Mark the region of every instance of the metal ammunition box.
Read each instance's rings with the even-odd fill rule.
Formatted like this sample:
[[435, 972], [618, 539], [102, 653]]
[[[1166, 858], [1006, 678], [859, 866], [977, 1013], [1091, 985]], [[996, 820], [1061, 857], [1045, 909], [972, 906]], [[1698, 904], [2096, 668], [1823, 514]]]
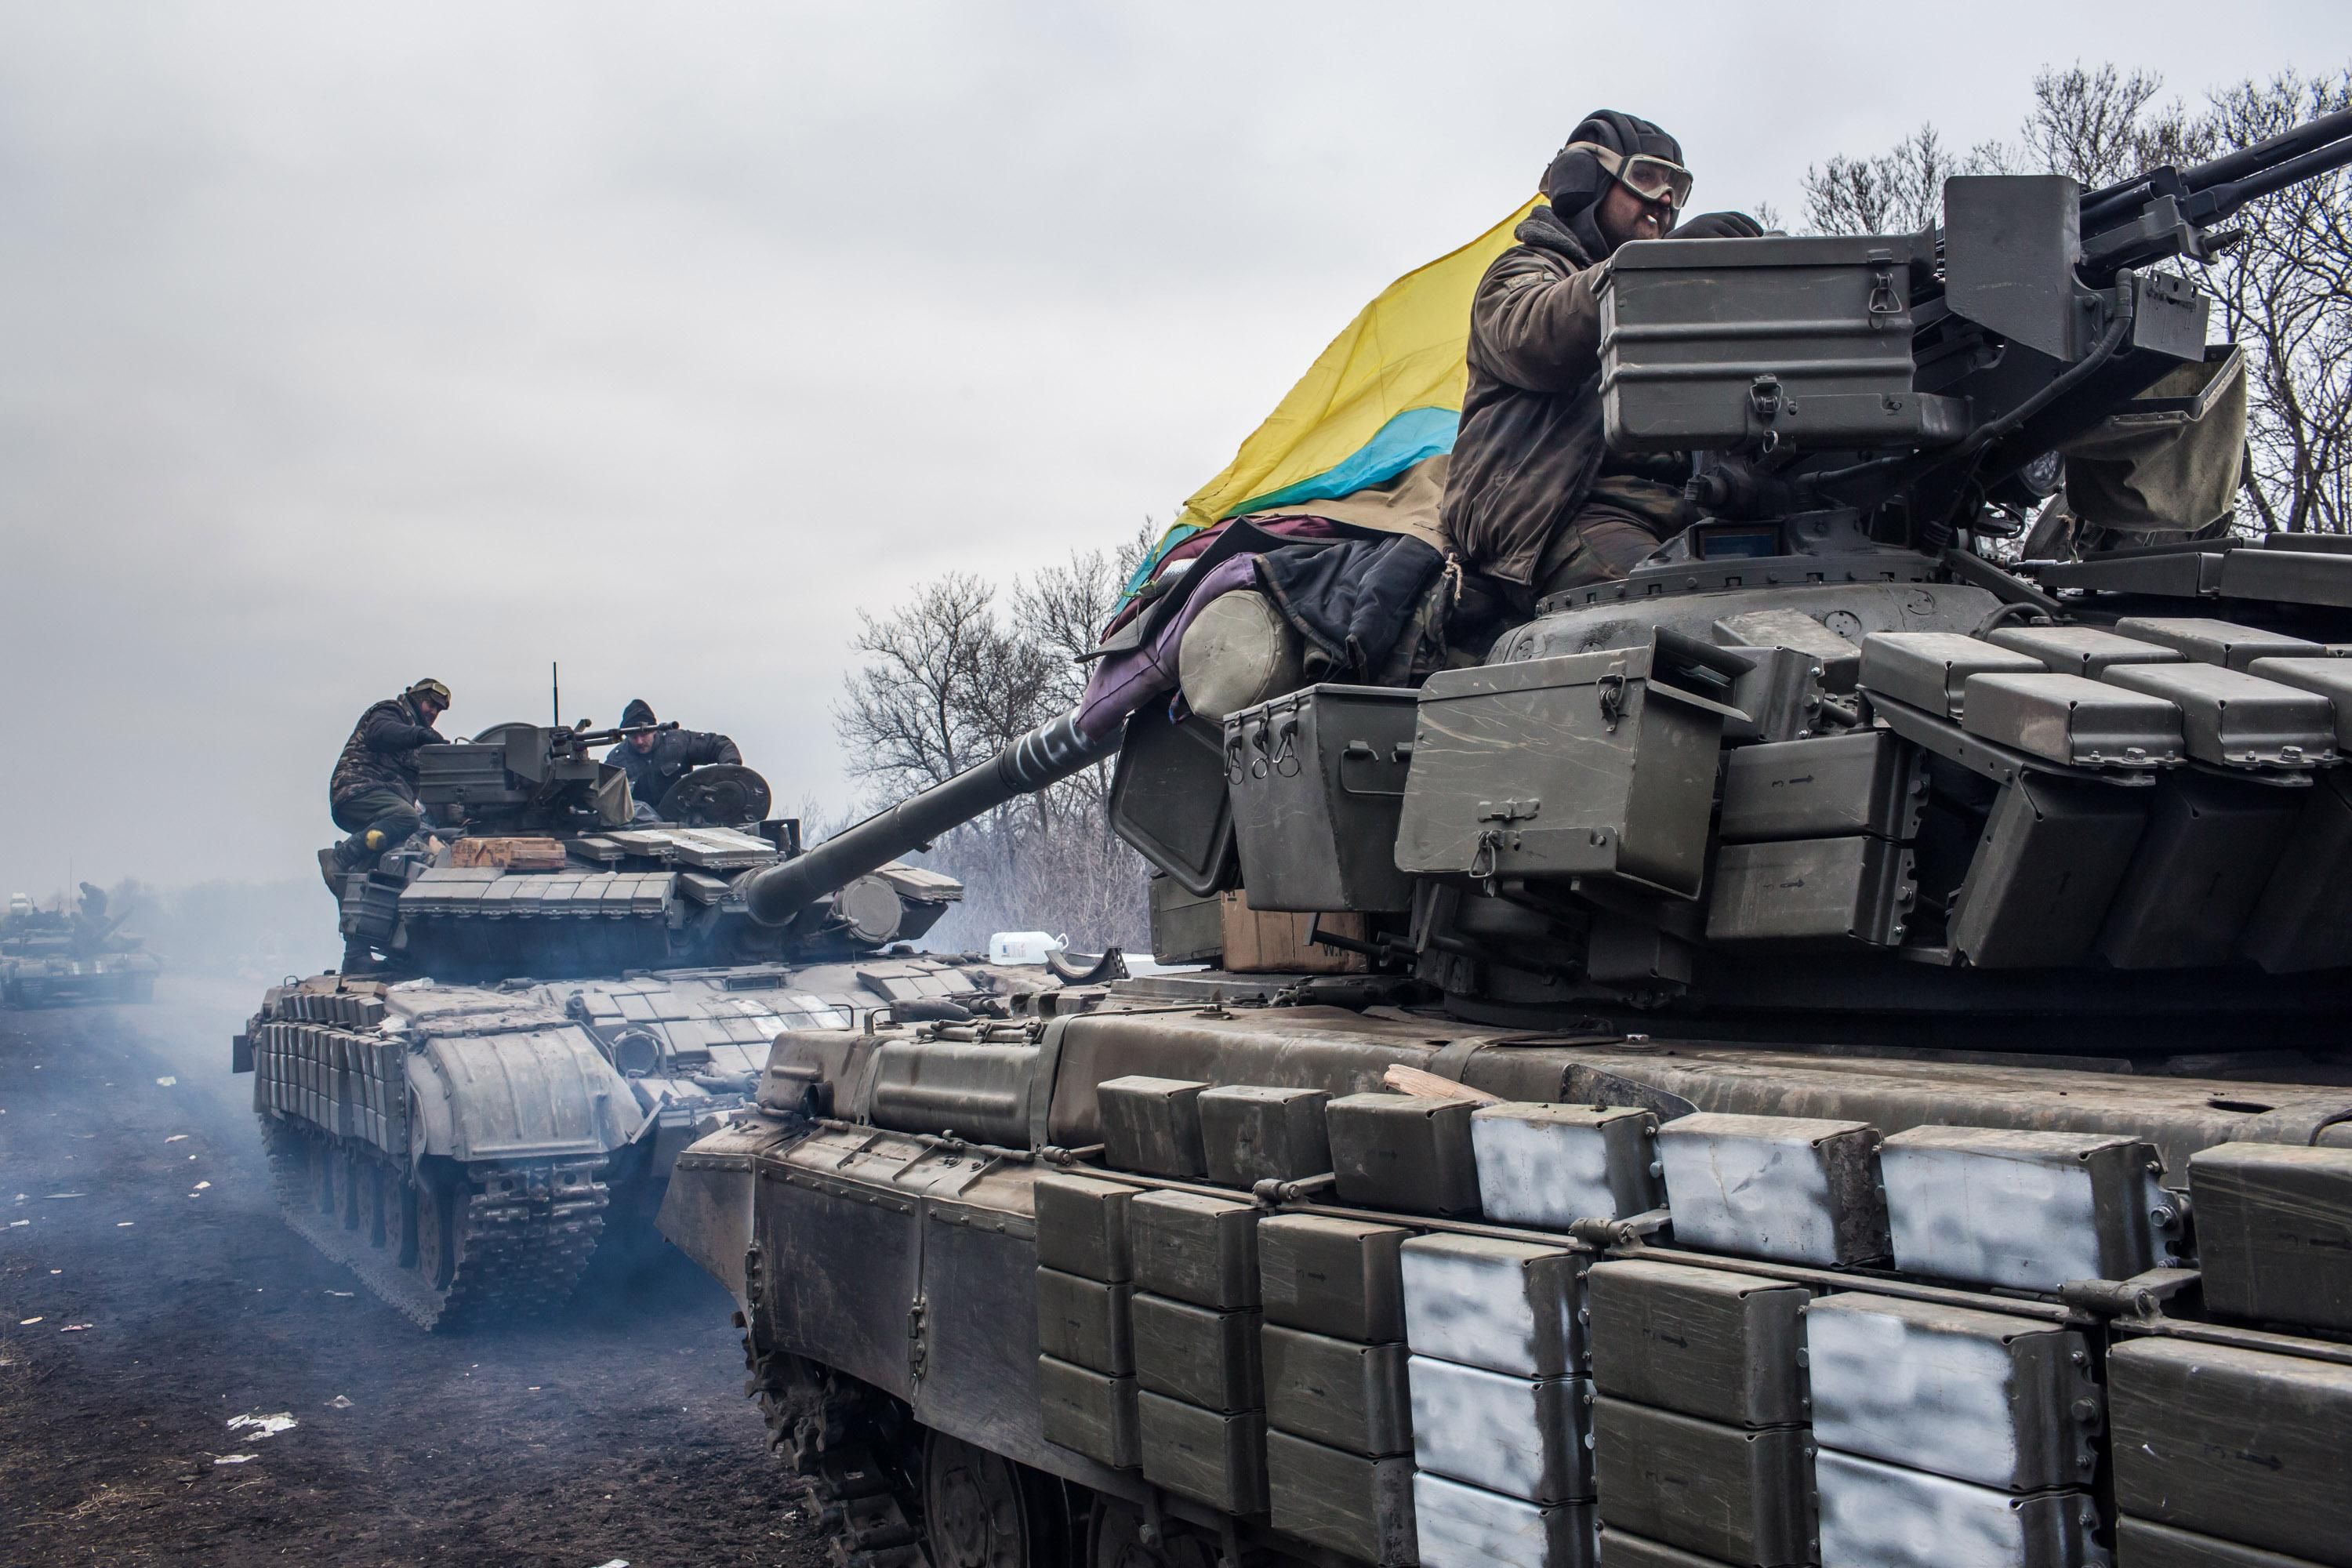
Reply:
[[1831, 1295], [1815, 1301], [1806, 1314], [1814, 1436], [1823, 1447], [2018, 1493], [2090, 1484], [2102, 1412], [2083, 1334], [2047, 1322], [1990, 1312], [1853, 1292]]
[[2148, 1338], [2112, 1347], [2107, 1365], [2116, 1501], [2120, 1512], [2334, 1565], [2352, 1563], [2352, 1366], [2175, 1339]]
[[1725, 1568], [1718, 1561], [1612, 1528], [1602, 1531], [1601, 1556], [1610, 1568]]
[[1916, 898], [1914, 853], [1908, 847], [1883, 837], [1856, 837], [1723, 845], [1717, 853], [1706, 931], [1710, 942], [1900, 943]]
[[2233, 1142], [2200, 1151], [2188, 1160], [2190, 1194], [2198, 1221], [2198, 1252], [2207, 1310], [2225, 1315], [2352, 1332], [2352, 1150]]
[[1107, 1283], [1124, 1283], [1132, 1278], [1128, 1224], [1129, 1205], [1138, 1191], [1126, 1184], [1064, 1173], [1038, 1175], [1033, 1187], [1038, 1266]]
[[1890, 1136], [1880, 1152], [1896, 1262], [1901, 1269], [1974, 1283], [2048, 1291], [2077, 1279], [2121, 1279], [2173, 1260], [2176, 1207], [2158, 1184], [2154, 1148], [2140, 1140], [2111, 1134], [1926, 1125]]
[[1416, 1237], [1402, 1244], [1401, 1259], [1408, 1344], [1416, 1354], [1527, 1377], [1551, 1377], [1581, 1369], [1585, 1358], [1580, 1312], [1585, 1257], [1567, 1250], [1491, 1237], [1439, 1234]]
[[1732, 1272], [1628, 1259], [1596, 1264], [1587, 1277], [1593, 1383], [1600, 1394], [1701, 1418], [1749, 1428], [1801, 1424], [1808, 1419], [1803, 1357], [1805, 1288]]
[[2333, 756], [2336, 723], [2333, 704], [2323, 695], [2213, 665], [2188, 662], [2180, 665], [2138, 665], [2112, 667], [2102, 678], [2104, 682], [2165, 699], [2181, 710], [2185, 745], [2189, 757], [2216, 765], [2307, 766]]
[[2317, 1568], [2307, 1559], [2292, 1557], [2126, 1516], [2117, 1521], [2118, 1568]]
[[1178, 1179], [1201, 1177], [1206, 1172], [1198, 1100], [1207, 1083], [1139, 1076], [1108, 1079], [1096, 1086], [1107, 1161], [1113, 1168]]
[[1278, 1530], [1381, 1568], [1407, 1568], [1417, 1562], [1412, 1497], [1413, 1467], [1410, 1457], [1370, 1458], [1345, 1452], [1275, 1429], [1267, 1434], [1266, 1462], [1272, 1524]]
[[1259, 1409], [1265, 1403], [1259, 1355], [1259, 1314], [1254, 1310], [1216, 1310], [1146, 1293], [1138, 1293], [1133, 1300], [1134, 1353], [1139, 1388], [1223, 1414]]
[[1422, 1471], [1412, 1480], [1420, 1568], [1592, 1568], [1597, 1560], [1595, 1510], [1589, 1501], [1544, 1508]]
[[1264, 1309], [1266, 1323], [1368, 1343], [1401, 1342], [1405, 1334], [1399, 1247], [1411, 1233], [1400, 1227], [1323, 1216], [1278, 1215], [1262, 1220], [1256, 1233]]
[[2127, 871], [2103, 923], [2096, 951], [2116, 968], [2185, 968], [2224, 964], [2233, 959], [2241, 935], [2305, 806], [2300, 793], [2262, 783], [2184, 771], [2166, 777], [2154, 789], [2147, 823]]
[[1393, 850], [1414, 737], [1418, 698], [1412, 689], [1320, 684], [1226, 716], [1224, 732], [1226, 776], [1244, 884], [1256, 909], [1327, 911], [1403, 911], [1412, 904], [1412, 879], [1397, 868]]
[[1042, 1267], [1037, 1270], [1039, 1346], [1045, 1355], [1108, 1374], [1129, 1374], [1136, 1371], [1130, 1328], [1130, 1286], [1102, 1283]]
[[1626, 1217], [1662, 1206], [1664, 1194], [1656, 1169], [1654, 1114], [1633, 1107], [1600, 1108], [1562, 1104], [1506, 1103], [1480, 1107], [1472, 1114], [1471, 1130], [1483, 1214], [1495, 1223], [1565, 1229], [1574, 1219]]
[[1108, 1375], [1043, 1355], [1039, 1359], [1043, 1409], [1043, 1434], [1046, 1440], [1116, 1468], [1133, 1468], [1141, 1462], [1137, 1385], [1134, 1377]]
[[1821, 1553], [1823, 1563], [1868, 1563], [1880, 1568], [2096, 1568], [2106, 1561], [2093, 1542], [2099, 1514], [2090, 1496], [2079, 1491], [2045, 1492], [2026, 1497], [1822, 1448], [1814, 1458], [1819, 1498]]
[[1813, 1548], [1814, 1526], [1809, 1435], [1801, 1427], [1747, 1430], [1602, 1396], [1596, 1401], [1592, 1426], [1603, 1532], [1620, 1530], [1729, 1563], [1769, 1568], [1793, 1568], [1807, 1562]]
[[1326, 1123], [1339, 1199], [1348, 1205], [1444, 1215], [1476, 1213], [1478, 1188], [1470, 1129], [1472, 1101], [1377, 1093], [1339, 1097], [1328, 1103]]
[[2324, 772], [2305, 795], [2301, 813], [2241, 936], [2240, 950], [2269, 973], [2300, 973], [2338, 966], [2352, 961], [2352, 780], [2341, 769]]
[[1869, 731], [1747, 746], [1731, 751], [1724, 763], [1719, 836], [1727, 844], [1859, 836], [1906, 839], [1916, 833], [1926, 794], [1918, 750], [1887, 731]]
[[[1968, 963], [1980, 968], [2070, 967], [2085, 962], [2130, 862], [2147, 814], [2147, 790], [2026, 774], [2002, 788], [1992, 807], [1984, 834], [1960, 889], [1948, 922], [1948, 942]], [[2169, 668], [2133, 666], [2125, 670]]]
[[1370, 1345], [1268, 1324], [1260, 1331], [1266, 1414], [1271, 1427], [1356, 1454], [1382, 1458], [1412, 1452], [1406, 1347], [1401, 1344]]
[[2336, 743], [2339, 751], [2352, 750], [2352, 664], [2337, 658], [2320, 657], [2272, 657], [2254, 659], [2247, 667], [2247, 674], [2315, 693], [2327, 699], [2336, 715]]
[[1986, 639], [1995, 645], [2035, 657], [2051, 671], [2096, 679], [2105, 669], [2116, 664], [2179, 662], [2184, 657], [2178, 649], [2087, 626], [2005, 626], [1991, 631]]
[[1988, 673], [1969, 679], [1963, 729], [1996, 743], [2072, 766], [2139, 768], [2179, 760], [2182, 753], [2181, 713], [2170, 702], [2080, 676], [2043, 671], [2031, 674]]
[[1264, 1512], [1267, 1505], [1265, 1419], [1262, 1413], [1226, 1415], [1202, 1410], [1155, 1394], [1138, 1395], [1143, 1475], [1151, 1483], [1227, 1513], [1247, 1515]]
[[1521, 1378], [1416, 1354], [1408, 1361], [1415, 1460], [1419, 1468], [1541, 1505], [1592, 1497], [1591, 1447], [1589, 1441], [1590, 1384], [1580, 1378]]
[[1129, 1207], [1129, 1236], [1134, 1263], [1134, 1283], [1144, 1291], [1222, 1310], [1258, 1306], [1255, 1232], [1260, 1212], [1251, 1205], [1181, 1192], [1154, 1192], [1138, 1195]]
[[1686, 899], [1699, 892], [1727, 708], [1665, 682], [1658, 650], [1635, 648], [1439, 671], [1422, 689], [1414, 755], [1396, 842], [1396, 863], [1406, 872], [1477, 879], [1497, 877], [1590, 877]]
[[1330, 1171], [1330, 1153], [1325, 1128], [1325, 1108], [1329, 1097], [1320, 1089], [1224, 1085], [1203, 1092], [1198, 1105], [1208, 1178], [1220, 1184], [1246, 1187], [1262, 1179], [1297, 1180]]
[[2276, 657], [2313, 657], [2324, 654], [2324, 646], [2284, 634], [2267, 632], [2216, 619], [2190, 617], [2124, 617], [2116, 622], [2116, 634], [2174, 649], [2189, 660], [2243, 672], [2255, 659]]
[[1621, 248], [1601, 282], [1601, 389], [1604, 430], [1612, 451], [1727, 449], [1792, 444], [1804, 447], [1947, 443], [1964, 431], [1966, 416], [1954, 400], [1914, 390], [1909, 272], [1917, 237], [1870, 235], [1736, 241], [1665, 239]]
[[1864, 691], [1883, 696], [1940, 717], [1963, 719], [1965, 686], [1971, 677], [1990, 673], [2042, 673], [2044, 666], [2033, 657], [1958, 633], [1872, 633], [1863, 640], [1859, 682]]
[[1878, 1133], [1864, 1123], [1795, 1118], [1698, 1113], [1662, 1124], [1658, 1144], [1677, 1240], [1697, 1247], [1827, 1267], [1886, 1258], [1891, 1250], [1885, 1197], [1878, 1178]]
[[1160, 963], [1179, 964], [1214, 960], [1223, 950], [1223, 921], [1221, 895], [1193, 895], [1172, 877], [1155, 873], [1149, 881], [1151, 956]]

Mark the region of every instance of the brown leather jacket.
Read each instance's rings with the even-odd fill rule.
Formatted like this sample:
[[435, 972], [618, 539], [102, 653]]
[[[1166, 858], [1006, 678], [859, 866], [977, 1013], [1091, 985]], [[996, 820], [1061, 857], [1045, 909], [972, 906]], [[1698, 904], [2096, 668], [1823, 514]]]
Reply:
[[1549, 207], [1538, 207], [1514, 232], [1518, 244], [1495, 259], [1475, 293], [1467, 354], [1468, 382], [1443, 510], [1447, 531], [1469, 568], [1521, 586], [1529, 585], [1546, 542], [1586, 502], [1605, 453], [1599, 388], [1600, 314], [1598, 290], [1607, 270]]

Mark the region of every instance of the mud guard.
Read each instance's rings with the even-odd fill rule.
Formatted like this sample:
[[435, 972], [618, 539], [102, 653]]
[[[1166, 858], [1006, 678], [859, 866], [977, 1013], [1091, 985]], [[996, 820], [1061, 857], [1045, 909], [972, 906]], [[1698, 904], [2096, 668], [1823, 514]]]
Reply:
[[748, 1315], [754, 1308], [748, 1290], [745, 1260], [753, 1239], [753, 1205], [758, 1158], [777, 1150], [796, 1135], [769, 1121], [750, 1121], [716, 1131], [692, 1144], [675, 1164], [656, 1222], [657, 1230], [707, 1272], [727, 1286], [739, 1309]]
[[625, 1079], [611, 1067], [583, 1030], [566, 1024], [493, 1034], [457, 1034], [430, 1037], [406, 1058], [415, 1119], [409, 1142], [412, 1161], [431, 1153], [466, 1162], [605, 1154], [632, 1142], [645, 1121]]

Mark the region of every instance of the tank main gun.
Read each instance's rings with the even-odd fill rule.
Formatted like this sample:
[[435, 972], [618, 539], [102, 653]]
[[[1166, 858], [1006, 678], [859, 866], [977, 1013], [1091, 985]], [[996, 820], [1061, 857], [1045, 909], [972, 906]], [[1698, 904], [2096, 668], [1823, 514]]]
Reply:
[[744, 898], [752, 919], [772, 927], [791, 923], [813, 903], [904, 855], [924, 847], [943, 834], [1022, 795], [1038, 792], [1108, 756], [1118, 749], [1118, 735], [1097, 742], [1085, 736], [1074, 710], [1007, 743], [995, 757], [884, 809], [804, 854], [753, 874], [743, 886]]

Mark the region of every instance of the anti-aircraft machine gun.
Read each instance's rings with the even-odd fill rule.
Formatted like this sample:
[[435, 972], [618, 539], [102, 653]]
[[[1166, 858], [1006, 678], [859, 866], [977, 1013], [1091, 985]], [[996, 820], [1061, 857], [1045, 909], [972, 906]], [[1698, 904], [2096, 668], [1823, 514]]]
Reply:
[[564, 1299], [603, 1235], [643, 1245], [675, 1156], [709, 1117], [748, 1105], [772, 1040], [782, 1029], [856, 1029], [878, 1015], [956, 1019], [1003, 1012], [1007, 984], [1045, 984], [1045, 976], [911, 948], [962, 893], [951, 877], [881, 861], [829, 887], [790, 931], [751, 919], [744, 889], [761, 872], [802, 856], [797, 822], [769, 817], [770, 789], [756, 771], [735, 765], [698, 768], [678, 779], [649, 820], [640, 817], [622, 771], [591, 753], [640, 731], [505, 723], [463, 742], [421, 748], [419, 799], [435, 825], [364, 871], [341, 872], [321, 854], [348, 947], [383, 955], [366, 969], [291, 981], [272, 989], [233, 1047], [234, 1070], [255, 1073], [255, 1102], [290, 1224], [425, 1327], [460, 1326]]
[[[2190, 273], [2245, 199], [2352, 161], [2352, 119], [2339, 115], [2225, 159], [2086, 194], [2058, 177], [1957, 178], [1927, 234], [1631, 244], [1618, 253], [1604, 310], [1606, 427], [1621, 448], [1690, 450], [1704, 520], [1621, 581], [1556, 596], [1477, 664], [1405, 689], [1318, 685], [1186, 724], [1147, 709], [1122, 738], [1114, 816], [1154, 867], [1155, 952], [1225, 966], [1071, 991], [1004, 1022], [783, 1034], [749, 1112], [681, 1156], [661, 1225], [739, 1298], [754, 1392], [855, 1568], [1205, 1568], [1211, 1563], [1548, 1568], [2342, 1565], [2352, 1532], [2352, 799], [2339, 759], [2352, 736], [2352, 555], [2218, 531], [2235, 487], [2242, 375]], [[755, 920], [815, 919], [821, 895], [971, 812], [1100, 759], [1066, 720], [961, 777], [749, 880]], [[1355, 967], [1340, 975], [1240, 973], [1244, 922], [1290, 918]], [[2088, 552], [2050, 523], [2021, 564], [1987, 551], [2062, 487]]]

